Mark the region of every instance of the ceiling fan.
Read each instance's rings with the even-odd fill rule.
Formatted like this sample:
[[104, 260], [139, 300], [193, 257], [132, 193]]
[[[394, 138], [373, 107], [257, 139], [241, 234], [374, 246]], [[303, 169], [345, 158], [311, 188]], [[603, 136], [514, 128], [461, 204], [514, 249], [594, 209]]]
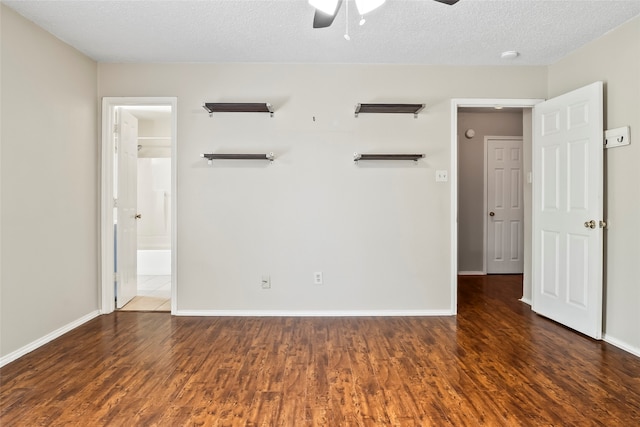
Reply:
[[[309, 0], [309, 3], [316, 9], [313, 22], [313, 28], [322, 28], [329, 27], [333, 22], [337, 13], [343, 2], [343, 0]], [[355, 0], [356, 6], [360, 15], [364, 15], [382, 5], [386, 0]], [[433, 0], [444, 4], [451, 5], [455, 4], [460, 0]]]

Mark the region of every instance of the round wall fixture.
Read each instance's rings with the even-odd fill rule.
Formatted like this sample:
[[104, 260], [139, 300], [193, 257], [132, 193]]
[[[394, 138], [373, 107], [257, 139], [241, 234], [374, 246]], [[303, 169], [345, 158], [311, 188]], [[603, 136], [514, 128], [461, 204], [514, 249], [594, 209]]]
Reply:
[[475, 135], [475, 130], [473, 129], [469, 129], [465, 131], [465, 137], [468, 139], [470, 139], [474, 137]]

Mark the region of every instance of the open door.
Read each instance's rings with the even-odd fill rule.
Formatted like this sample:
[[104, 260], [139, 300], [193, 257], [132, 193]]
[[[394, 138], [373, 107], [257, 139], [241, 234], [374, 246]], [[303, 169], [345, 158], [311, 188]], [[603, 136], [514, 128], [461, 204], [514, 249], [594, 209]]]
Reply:
[[132, 114], [121, 108], [116, 108], [116, 145], [117, 171], [116, 175], [117, 185], [116, 206], [117, 210], [116, 219], [116, 307], [121, 308], [137, 295], [137, 221], [138, 217], [137, 212], [137, 151], [138, 121]]
[[534, 106], [533, 165], [533, 276], [532, 308], [536, 312], [595, 339], [602, 338], [603, 275], [603, 136], [603, 83], [597, 82]]

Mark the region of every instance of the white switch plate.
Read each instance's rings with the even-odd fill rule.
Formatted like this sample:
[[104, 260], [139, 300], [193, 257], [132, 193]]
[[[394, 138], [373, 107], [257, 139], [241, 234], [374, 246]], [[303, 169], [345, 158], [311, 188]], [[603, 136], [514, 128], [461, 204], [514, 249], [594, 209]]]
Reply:
[[605, 131], [605, 148], [613, 148], [630, 144], [630, 137], [629, 126], [608, 130]]
[[448, 180], [448, 171], [446, 170], [436, 170], [436, 182], [447, 182]]

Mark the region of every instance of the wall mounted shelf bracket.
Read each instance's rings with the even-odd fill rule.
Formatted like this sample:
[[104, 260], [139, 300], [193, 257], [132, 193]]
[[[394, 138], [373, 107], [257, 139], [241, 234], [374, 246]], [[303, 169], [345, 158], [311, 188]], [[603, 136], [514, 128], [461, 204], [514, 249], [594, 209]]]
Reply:
[[357, 104], [355, 108], [355, 117], [357, 118], [360, 113], [384, 113], [407, 114], [413, 114], [415, 119], [418, 117], [418, 113], [425, 107], [425, 104], [388, 104], [368, 103], [366, 104]]
[[356, 152], [354, 155], [354, 160], [355, 162], [363, 160], [411, 160], [416, 161], [420, 159], [425, 157], [424, 154], [361, 154]]
[[248, 112], [269, 113], [271, 118], [275, 114], [271, 104], [267, 103], [205, 103], [203, 107], [209, 114], [211, 118], [214, 112]]

